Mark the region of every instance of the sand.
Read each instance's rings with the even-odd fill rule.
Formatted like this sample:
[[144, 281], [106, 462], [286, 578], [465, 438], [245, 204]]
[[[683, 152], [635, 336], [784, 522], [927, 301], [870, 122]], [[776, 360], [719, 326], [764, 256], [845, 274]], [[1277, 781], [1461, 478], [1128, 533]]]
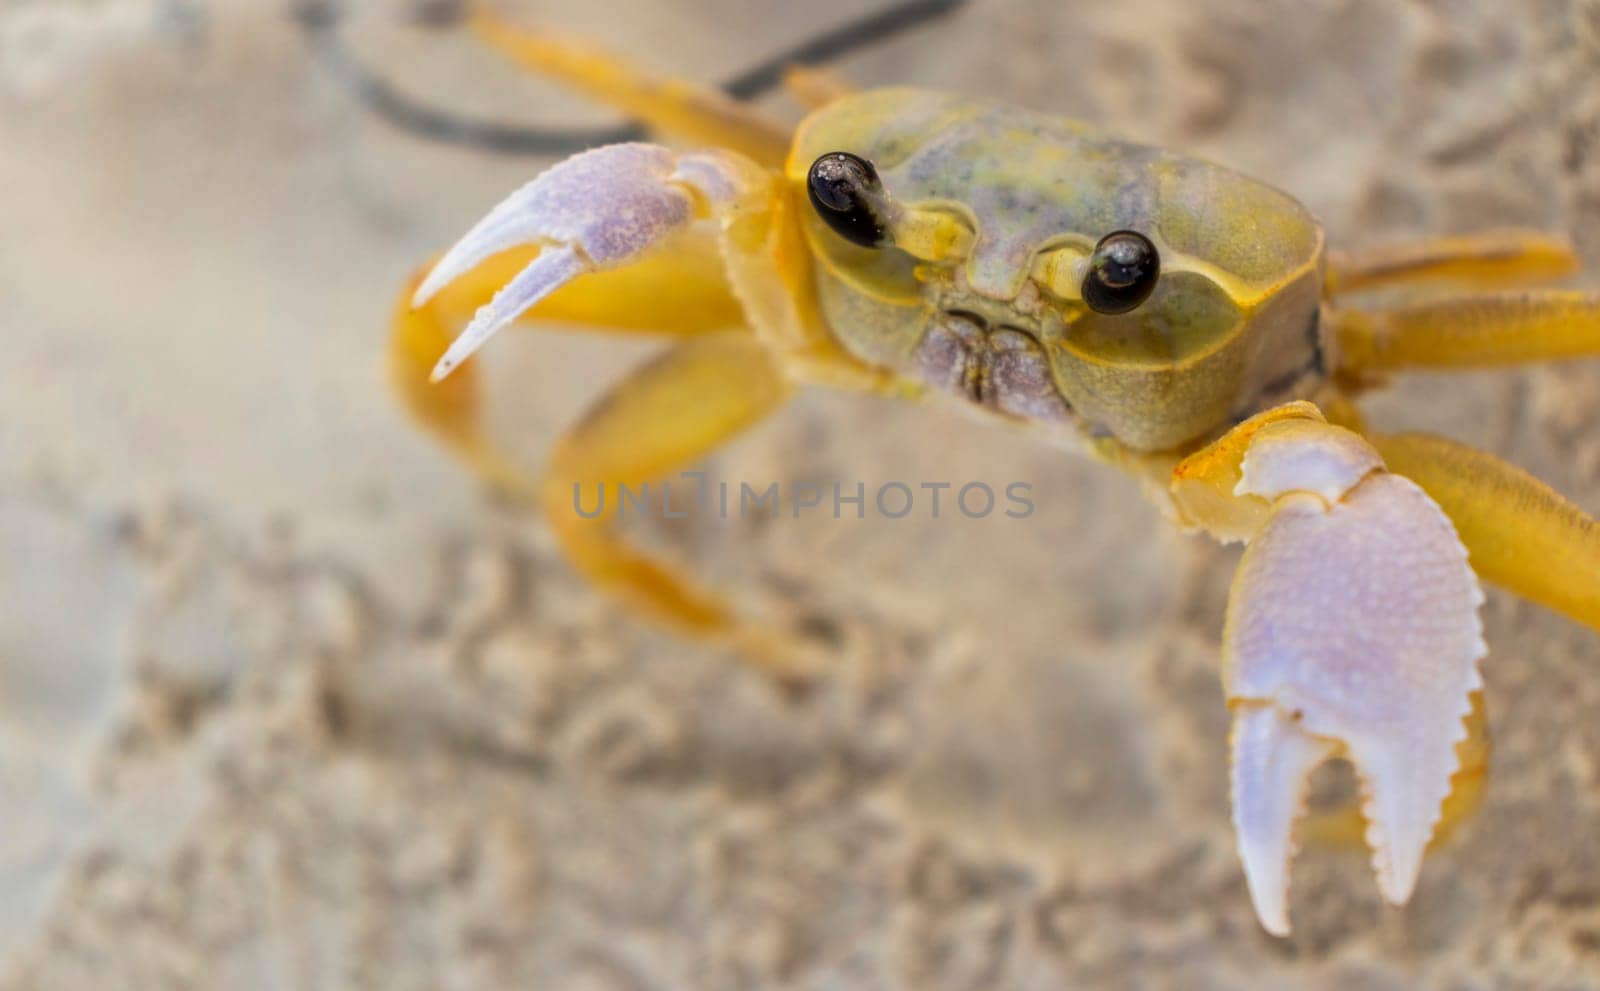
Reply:
[[[1496, 590], [1485, 608], [1494, 771], [1483, 812], [1427, 864], [1409, 907], [1384, 907], [1360, 850], [1308, 848], [1295, 865], [1291, 940], [1272, 940], [1255, 924], [1232, 841], [1217, 646], [1233, 552], [1170, 532], [1121, 477], [947, 411], [816, 392], [741, 439], [710, 465], [721, 479], [1030, 483], [1038, 508], [1028, 519], [700, 519], [648, 526], [643, 536], [810, 635], [833, 661], [811, 693], [790, 698], [731, 658], [644, 626], [575, 578], [537, 517], [497, 503], [408, 422], [386, 392], [381, 363], [388, 315], [406, 273], [544, 163], [423, 142], [377, 121], [315, 65], [283, 2], [232, 0], [0, 1], [0, 519], [0, 988], [479, 989], [1577, 988], [1600, 985], [1600, 695], [1594, 634]], [[1219, 159], [1295, 192], [1345, 246], [1426, 232], [1520, 225], [1566, 234], [1600, 263], [1600, 7], [1553, 1], [978, 0], [957, 18], [846, 61], [839, 69], [860, 84], [913, 83], [1001, 97]], [[1588, 362], [1492, 374], [1407, 378], [1370, 407], [1381, 425], [1434, 429], [1518, 461], [1589, 508], [1600, 509], [1599, 368]], [[852, 2], [636, 1], [523, 9], [672, 71], [714, 79], [851, 12]], [[607, 117], [512, 71], [453, 31], [417, 26], [412, 4], [352, 6], [346, 34], [363, 57], [420, 98], [499, 119], [604, 123]], [[498, 340], [491, 371], [497, 427], [534, 463], [586, 402], [651, 350], [638, 341], [550, 333]]]

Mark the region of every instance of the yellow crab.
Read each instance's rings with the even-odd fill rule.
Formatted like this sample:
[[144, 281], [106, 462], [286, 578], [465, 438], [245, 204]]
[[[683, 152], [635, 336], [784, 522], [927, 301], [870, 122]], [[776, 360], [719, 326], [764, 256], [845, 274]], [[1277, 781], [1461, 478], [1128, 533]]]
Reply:
[[[1591, 626], [1600, 626], [1600, 532], [1593, 520], [1521, 470], [1442, 438], [1369, 431], [1350, 400], [1395, 370], [1472, 367], [1600, 353], [1600, 293], [1517, 288], [1571, 274], [1577, 262], [1564, 242], [1523, 232], [1444, 238], [1357, 254], [1327, 253], [1317, 220], [1285, 193], [1208, 162], [1120, 140], [1081, 124], [957, 96], [900, 88], [856, 93], [813, 73], [798, 87], [816, 108], [792, 136], [752, 108], [705, 87], [653, 77], [576, 43], [515, 27], [480, 11], [473, 24], [496, 48], [702, 150], [680, 152], [642, 142], [597, 147], [553, 166], [497, 207], [407, 290], [397, 313], [392, 365], [408, 409], [488, 478], [537, 497], [573, 563], [599, 585], [689, 633], [726, 640], [779, 675], [794, 675], [782, 637], [745, 623], [716, 596], [626, 544], [615, 528], [617, 508], [586, 515], [574, 486], [638, 484], [698, 459], [811, 383], [916, 398], [951, 397], [982, 414], [1131, 472], [1179, 524], [1248, 545], [1230, 594], [1222, 674], [1232, 712], [1233, 815], [1249, 889], [1263, 926], [1287, 933], [1287, 875], [1307, 774], [1330, 756], [1348, 757], [1362, 780], [1366, 835], [1382, 895], [1399, 905], [1411, 895], [1428, 842], [1473, 804], [1487, 756], [1479, 677], [1481, 576]], [[557, 444], [544, 482], [529, 482], [481, 431], [470, 355], [509, 322], [543, 320], [660, 334], [678, 342], [619, 386]], [[1472, 291], [1391, 293], [1366, 310], [1342, 305], [1354, 291], [1454, 286]]]

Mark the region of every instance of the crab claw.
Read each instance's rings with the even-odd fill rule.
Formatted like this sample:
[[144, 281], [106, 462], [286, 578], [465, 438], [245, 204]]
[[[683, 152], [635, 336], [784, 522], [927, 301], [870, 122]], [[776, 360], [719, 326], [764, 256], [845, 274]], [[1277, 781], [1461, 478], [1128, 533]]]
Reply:
[[537, 245], [542, 249], [536, 258], [482, 308], [440, 359], [431, 376], [438, 381], [481, 347], [491, 336], [555, 290], [580, 275], [626, 263], [694, 219], [695, 201], [690, 189], [676, 178], [678, 156], [659, 146], [633, 143], [605, 146], [578, 154], [551, 167], [500, 203], [439, 260], [417, 288], [411, 304], [419, 308], [450, 283], [496, 253], [521, 245]]
[[1234, 820], [1251, 897], [1264, 928], [1280, 936], [1289, 932], [1286, 902], [1295, 822], [1302, 812], [1306, 777], [1322, 761], [1339, 753], [1352, 760], [1362, 784], [1368, 840], [1381, 893], [1393, 905], [1408, 901], [1455, 770], [1473, 692], [1482, 687], [1477, 664], [1486, 652], [1478, 612], [1483, 596], [1453, 526], [1433, 500], [1410, 480], [1387, 472], [1376, 451], [1357, 435], [1321, 422], [1301, 420], [1264, 426], [1247, 447], [1236, 495], [1263, 499], [1270, 507], [1265, 522], [1249, 542], [1232, 587], [1225, 636], [1225, 686], [1234, 718], [1232, 739]]

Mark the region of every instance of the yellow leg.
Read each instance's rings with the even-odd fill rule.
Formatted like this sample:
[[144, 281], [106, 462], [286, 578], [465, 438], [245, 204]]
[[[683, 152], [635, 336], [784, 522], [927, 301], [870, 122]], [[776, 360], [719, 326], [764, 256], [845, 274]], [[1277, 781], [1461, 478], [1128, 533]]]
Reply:
[[[684, 512], [700, 490], [691, 480], [681, 480], [669, 490], [645, 488], [681, 466], [691, 464], [782, 405], [792, 390], [764, 345], [747, 335], [709, 335], [685, 341], [633, 374], [599, 402], [555, 447], [542, 493], [544, 509], [571, 562], [591, 580], [658, 619], [699, 637], [727, 640], [753, 660], [785, 675], [794, 674], [779, 638], [745, 628], [722, 600], [667, 566], [632, 549], [615, 528], [630, 512]], [[649, 508], [623, 502], [625, 489]]]
[[753, 108], [711, 88], [693, 82], [654, 76], [583, 42], [514, 25], [479, 3], [473, 5], [471, 26], [486, 43], [523, 66], [566, 83], [595, 100], [614, 106], [661, 133], [671, 135], [694, 145], [725, 148], [740, 152], [764, 166], [781, 167], [788, 153], [789, 131]]
[[1463, 236], [1441, 237], [1385, 246], [1352, 253], [1333, 252], [1329, 254], [1326, 284], [1330, 294], [1432, 283], [1464, 283], [1484, 287], [1530, 285], [1557, 280], [1577, 272], [1580, 263], [1567, 241], [1537, 232], [1499, 231]]
[[[798, 674], [780, 636], [742, 627], [722, 601], [663, 564], [633, 550], [614, 528], [620, 514], [664, 511], [664, 489], [646, 495], [646, 487], [678, 466], [689, 464], [780, 406], [790, 391], [763, 346], [744, 334], [709, 335], [688, 340], [622, 383], [557, 444], [544, 480], [537, 480], [493, 443], [481, 428], [476, 368], [470, 362], [440, 384], [429, 383], [427, 374], [450, 340], [439, 324], [405, 311], [397, 325], [391, 357], [397, 387], [408, 410], [490, 485], [519, 499], [540, 502], [570, 561], [590, 580], [657, 619], [698, 637], [727, 640], [757, 663], [785, 676]], [[694, 486], [679, 485], [665, 509], [680, 512], [694, 496]], [[622, 487], [649, 504], [648, 510], [632, 502], [618, 514]]]
[[[500, 456], [482, 435], [479, 419], [481, 400], [477, 364], [469, 361], [456, 375], [436, 384], [430, 381], [431, 370], [454, 338], [460, 324], [443, 304], [412, 310], [409, 299], [421, 279], [421, 272], [407, 282], [395, 307], [388, 356], [388, 367], [391, 383], [403, 406], [414, 419], [489, 482], [499, 484], [503, 479], [515, 483], [517, 473], [507, 471]], [[532, 490], [522, 486], [524, 495], [530, 495]]]
[[796, 65], [788, 68], [784, 73], [782, 82], [786, 92], [803, 107], [809, 110], [818, 109], [855, 92], [857, 88], [842, 76], [829, 69]]
[[[479, 281], [496, 286], [497, 266], [515, 264], [513, 259], [493, 259], [415, 311], [409, 305], [411, 285], [398, 304], [389, 357], [394, 385], [408, 411], [488, 484], [507, 496], [542, 506], [570, 561], [593, 582], [659, 620], [702, 638], [726, 640], [751, 660], [785, 677], [800, 674], [782, 636], [742, 626], [724, 603], [672, 569], [633, 550], [618, 532], [620, 487], [643, 499], [644, 486], [699, 458], [781, 405], [791, 391], [765, 346], [743, 330], [701, 334], [690, 327], [658, 326], [626, 328], [683, 334], [686, 340], [620, 384], [557, 444], [543, 478], [528, 471], [495, 443], [482, 426], [477, 361], [469, 360], [440, 382], [430, 382], [431, 370], [481, 296]], [[583, 311], [576, 295], [554, 307], [565, 319], [586, 322], [612, 305], [599, 296], [596, 310]], [[588, 276], [627, 291], [641, 286], [625, 278], [633, 268]], [[692, 484], [674, 485], [670, 511], [680, 512], [694, 495]], [[649, 497], [650, 513], [664, 510], [659, 486]], [[596, 503], [603, 488], [604, 510]]]
[[1436, 501], [1452, 521], [1468, 551], [1471, 566], [1481, 577], [1596, 629], [1600, 629], [1600, 524], [1533, 476], [1486, 453], [1438, 437], [1411, 433], [1369, 436], [1392, 471], [1415, 481]]
[[1352, 375], [1408, 369], [1458, 369], [1600, 355], [1600, 292], [1549, 290], [1466, 295], [1404, 304], [1368, 311], [1342, 311], [1333, 316], [1341, 371]]

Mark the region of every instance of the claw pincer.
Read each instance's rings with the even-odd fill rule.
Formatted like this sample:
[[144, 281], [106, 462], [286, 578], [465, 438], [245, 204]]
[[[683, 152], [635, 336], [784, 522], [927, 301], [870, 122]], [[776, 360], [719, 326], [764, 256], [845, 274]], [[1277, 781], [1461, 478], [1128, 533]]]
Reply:
[[414, 294], [413, 306], [422, 306], [440, 290], [493, 255], [526, 244], [540, 247], [539, 255], [485, 304], [443, 355], [434, 370], [433, 380], [441, 379], [480, 348], [494, 334], [557, 289], [581, 275], [626, 264], [696, 219], [696, 195], [719, 195], [726, 183], [709, 155], [679, 156], [664, 147], [638, 143], [610, 145], [581, 153], [550, 168], [497, 205], [433, 266]]
[[[1380, 889], [1391, 904], [1408, 900], [1458, 762], [1456, 753], [1480, 678], [1476, 665], [1486, 652], [1478, 614], [1483, 595], [1452, 524], [1430, 497], [1411, 481], [1387, 471], [1378, 453], [1360, 436], [1309, 415], [1238, 427], [1236, 467], [1213, 462], [1205, 479], [1179, 469], [1174, 492], [1184, 507], [1184, 482], [1218, 485], [1237, 478], [1231, 495], [1254, 503], [1258, 522], [1232, 586], [1224, 640], [1224, 681], [1233, 722], [1233, 813], [1249, 888], [1263, 925], [1276, 935], [1288, 933], [1287, 890], [1295, 822], [1302, 812], [1305, 781], [1312, 769], [1333, 755], [1348, 757], [1361, 779], [1367, 836]], [[1191, 522], [1217, 528], [1203, 516]]]

